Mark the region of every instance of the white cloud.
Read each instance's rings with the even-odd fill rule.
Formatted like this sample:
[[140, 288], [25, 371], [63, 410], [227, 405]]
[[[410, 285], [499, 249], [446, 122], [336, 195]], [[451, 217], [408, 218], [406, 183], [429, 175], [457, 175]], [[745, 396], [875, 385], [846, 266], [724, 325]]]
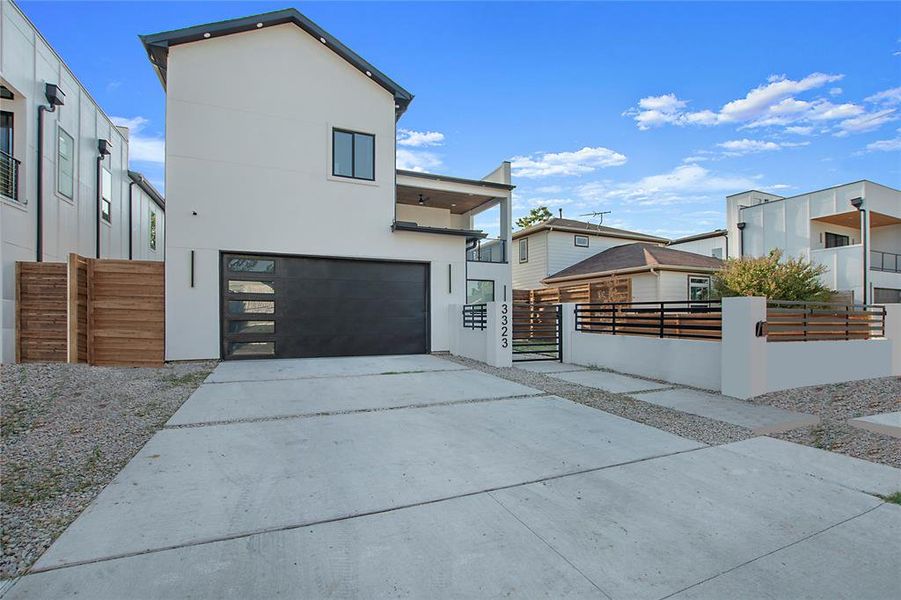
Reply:
[[517, 156], [510, 159], [512, 164], [512, 174], [517, 177], [530, 178], [536, 178], [552, 176], [573, 176], [591, 173], [597, 169], [623, 165], [627, 160], [626, 156], [604, 147], [584, 147], [576, 151], [553, 153], [536, 153], [526, 156]]
[[442, 166], [442, 161], [437, 155], [431, 152], [418, 151], [416, 152], [404, 149], [397, 149], [396, 154], [396, 168], [402, 170], [407, 170], [421, 172], [429, 172]]
[[744, 138], [739, 140], [732, 140], [717, 144], [717, 146], [726, 150], [731, 154], [738, 155], [769, 151], [773, 151], [781, 149], [780, 144], [771, 141], [753, 140]]
[[445, 137], [443, 133], [432, 131], [419, 131], [404, 129], [398, 129], [397, 134], [397, 143], [399, 146], [418, 147], [425, 147], [441, 145], [444, 141]]
[[890, 152], [901, 151], [901, 129], [898, 129], [896, 137], [892, 139], [879, 140], [871, 143], [866, 146], [866, 150], [869, 152], [876, 152], [881, 151]]
[[129, 128], [129, 161], [157, 163], [165, 163], [165, 140], [159, 136], [151, 136], [143, 135], [142, 132], [149, 123], [148, 119], [139, 116], [134, 118], [116, 117], [111, 117], [112, 122], [117, 126]]
[[576, 190], [577, 195], [586, 201], [620, 200], [641, 205], [664, 205], [696, 201], [703, 197], [740, 192], [757, 186], [759, 177], [753, 177], [715, 173], [697, 164], [683, 164], [666, 173], [648, 176], [632, 182], [594, 182], [579, 186]]
[[[693, 111], [688, 108], [688, 101], [680, 99], [673, 93], [641, 98], [636, 106], [622, 114], [633, 117], [639, 129], [645, 130], [669, 124], [679, 126], [733, 124], [742, 130], [766, 127], [780, 127], [787, 133], [806, 135], [817, 133], [832, 133], [840, 137], [850, 134], [874, 130], [898, 118], [890, 109], [901, 104], [901, 87], [887, 89], [865, 98], [864, 104], [852, 102], [834, 103], [823, 97], [808, 99], [798, 98], [800, 94], [819, 89], [844, 77], [840, 74], [814, 73], [798, 80], [792, 80], [783, 75], [772, 75], [765, 83], [751, 90], [743, 97], [726, 103], [717, 110], [706, 109]], [[831, 87], [828, 94], [835, 97], [844, 93], [840, 87]]]
[[835, 135], [839, 137], [843, 137], [849, 134], [866, 132], [875, 130], [887, 123], [897, 120], [898, 116], [895, 109], [885, 109], [872, 112], [864, 113], [856, 117], [844, 120], [838, 124]]
[[897, 87], [891, 88], [872, 95], [866, 98], [866, 101], [876, 104], [880, 104], [890, 106], [901, 104], [901, 86]]

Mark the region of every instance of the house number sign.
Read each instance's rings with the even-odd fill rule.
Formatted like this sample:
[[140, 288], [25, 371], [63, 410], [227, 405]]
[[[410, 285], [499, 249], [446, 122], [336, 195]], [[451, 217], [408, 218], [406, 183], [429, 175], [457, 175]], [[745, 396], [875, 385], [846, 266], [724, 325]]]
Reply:
[[501, 330], [500, 339], [501, 347], [506, 349], [509, 345], [509, 309], [507, 303], [501, 303], [500, 318]]

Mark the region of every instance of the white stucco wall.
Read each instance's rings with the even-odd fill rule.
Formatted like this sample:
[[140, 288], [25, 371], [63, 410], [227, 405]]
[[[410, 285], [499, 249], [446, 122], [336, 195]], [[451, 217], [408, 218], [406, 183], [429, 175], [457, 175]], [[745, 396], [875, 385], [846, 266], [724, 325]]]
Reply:
[[[128, 258], [127, 170], [128, 158], [128, 142], [124, 132], [115, 127], [48, 43], [13, 3], [0, 1], [0, 82], [14, 93], [14, 100], [2, 100], [3, 109], [14, 112], [14, 156], [21, 161], [19, 175], [19, 202], [0, 198], [0, 287], [2, 291], [2, 309], [0, 337], [0, 358], [4, 364], [15, 360], [15, 262], [36, 260], [37, 123], [39, 105], [46, 105], [45, 83], [55, 83], [65, 94], [65, 104], [45, 116], [43, 170], [43, 259], [48, 262], [64, 262], [71, 251], [92, 258], [95, 254], [97, 177], [96, 173], [97, 141], [102, 138], [112, 141], [112, 154], [104, 162], [112, 177], [111, 223], [101, 223], [101, 257]], [[58, 127], [62, 127], [75, 141], [73, 198], [68, 198], [57, 192]]]
[[[167, 359], [215, 358], [219, 356], [219, 252], [224, 251], [425, 261], [431, 265], [432, 351], [448, 350], [447, 305], [465, 302], [465, 238], [389, 230], [395, 214], [394, 183], [395, 120], [393, 96], [293, 24], [288, 24], [172, 47], [168, 59], [167, 123], [167, 216], [166, 255]], [[332, 126], [376, 135], [375, 183], [331, 177], [331, 132]], [[196, 252], [196, 287], [189, 287], [190, 250]], [[449, 264], [453, 286], [447, 285]]]

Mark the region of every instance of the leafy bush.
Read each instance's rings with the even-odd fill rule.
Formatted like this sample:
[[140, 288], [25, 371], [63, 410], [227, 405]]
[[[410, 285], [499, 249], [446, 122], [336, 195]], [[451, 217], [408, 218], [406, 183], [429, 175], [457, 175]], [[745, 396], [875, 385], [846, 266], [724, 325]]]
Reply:
[[820, 282], [819, 276], [826, 272], [827, 268], [822, 265], [815, 265], [803, 258], [783, 260], [783, 252], [777, 249], [770, 252], [766, 257], [753, 258], [728, 259], [722, 269], [713, 278], [713, 294], [718, 297], [743, 296], [757, 296], [786, 301], [828, 301], [834, 292]]

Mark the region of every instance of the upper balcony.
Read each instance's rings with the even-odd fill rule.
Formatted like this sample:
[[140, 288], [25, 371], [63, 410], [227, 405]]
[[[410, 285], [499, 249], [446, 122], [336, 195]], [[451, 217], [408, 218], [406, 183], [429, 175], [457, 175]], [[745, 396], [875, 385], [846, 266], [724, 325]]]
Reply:
[[474, 180], [431, 174], [398, 170], [396, 178], [396, 200], [395, 221], [392, 226], [392, 230], [465, 237], [467, 242], [467, 260], [476, 262], [507, 263], [507, 247], [511, 229], [511, 194], [514, 186], [508, 183], [489, 180]]

